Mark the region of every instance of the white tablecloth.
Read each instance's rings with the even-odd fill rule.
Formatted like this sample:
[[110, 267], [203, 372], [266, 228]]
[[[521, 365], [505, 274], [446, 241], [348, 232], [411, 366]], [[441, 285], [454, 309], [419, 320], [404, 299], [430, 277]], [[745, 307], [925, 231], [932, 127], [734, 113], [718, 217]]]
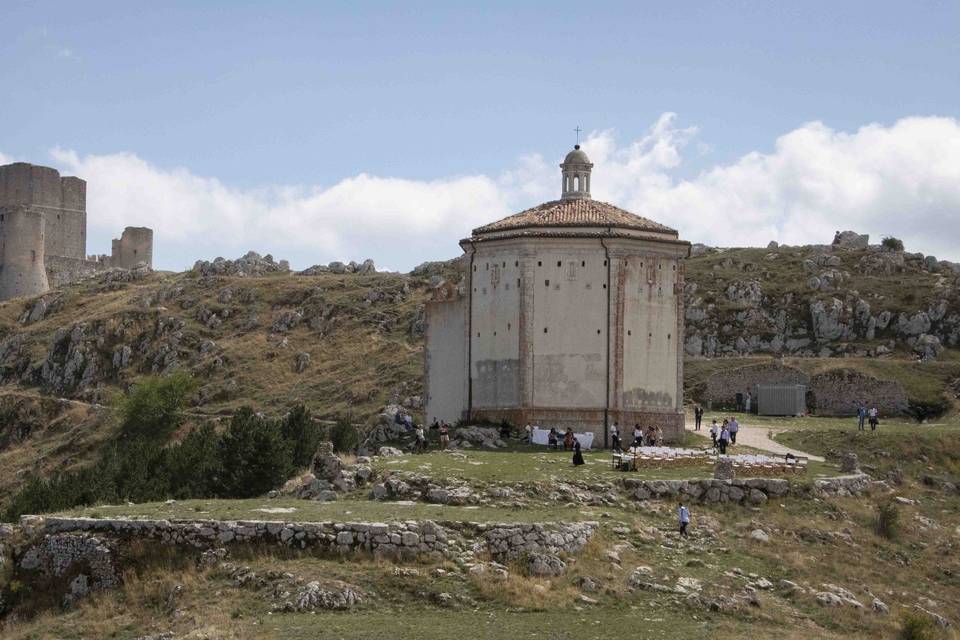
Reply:
[[[532, 441], [534, 444], [547, 445], [548, 443], [549, 429], [533, 428]], [[582, 449], [592, 449], [593, 432], [575, 433], [575, 437], [580, 443]], [[558, 432], [558, 446], [562, 446], [564, 434], [563, 432]]]

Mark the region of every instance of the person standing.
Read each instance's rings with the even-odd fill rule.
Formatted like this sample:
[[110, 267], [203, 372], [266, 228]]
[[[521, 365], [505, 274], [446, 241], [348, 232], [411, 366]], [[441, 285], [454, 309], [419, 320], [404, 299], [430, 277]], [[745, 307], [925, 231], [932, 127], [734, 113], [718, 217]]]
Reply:
[[690, 522], [690, 514], [688, 508], [680, 501], [678, 510], [679, 522], [679, 531], [681, 536], [686, 537], [688, 536], [687, 529]]
[[861, 401], [858, 405], [857, 413], [858, 419], [858, 431], [865, 431], [865, 424], [867, 412], [866, 406]]
[[730, 444], [735, 446], [737, 434], [739, 430], [739, 424], [736, 417], [732, 417], [729, 424], [728, 428], [730, 439]]
[[745, 413], [750, 413], [752, 404], [752, 393], [749, 391], [747, 391], [745, 399]]
[[633, 447], [641, 447], [644, 445], [643, 438], [643, 432], [639, 424], [635, 424], [633, 432], [634, 438]]
[[439, 438], [440, 446], [442, 450], [446, 450], [449, 445], [449, 427], [445, 421], [440, 423], [439, 430]]
[[425, 435], [423, 426], [418, 424], [415, 430], [415, 452], [420, 453], [424, 452], [426, 443]]
[[618, 423], [615, 421], [610, 428], [611, 446], [612, 450], [619, 452], [621, 451], [620, 431], [619, 430]]
[[556, 450], [558, 447], [558, 433], [555, 427], [551, 427], [551, 428], [548, 434], [548, 446], [551, 448]]
[[585, 464], [585, 462], [581, 452], [581, 445], [579, 440], [575, 440], [574, 447], [574, 452], [572, 460], [574, 466], [580, 466]]
[[528, 422], [524, 429], [525, 436], [527, 445], [532, 443], [533, 432], [532, 427]]
[[877, 408], [874, 406], [872, 406], [869, 411], [869, 422], [871, 427], [871, 431], [876, 431], [879, 421]]
[[711, 426], [709, 431], [712, 443], [713, 448], [716, 449], [718, 445], [718, 437], [720, 430], [716, 419], [713, 419]]
[[701, 430], [701, 425], [703, 413], [703, 409], [701, 408], [699, 404], [696, 404], [694, 408], [695, 420], [695, 430], [697, 431]]
[[728, 426], [725, 422], [718, 437], [718, 443], [721, 455], [726, 455], [726, 450], [731, 438]]
[[655, 429], [655, 440], [656, 446], [661, 447], [663, 446], [663, 432], [661, 427], [658, 424]]

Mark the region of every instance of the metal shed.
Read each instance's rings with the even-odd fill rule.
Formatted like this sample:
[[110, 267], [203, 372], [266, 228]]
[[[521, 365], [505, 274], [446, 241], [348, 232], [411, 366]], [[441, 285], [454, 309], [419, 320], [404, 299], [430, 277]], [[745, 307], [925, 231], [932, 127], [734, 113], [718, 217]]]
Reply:
[[757, 415], [784, 416], [797, 416], [806, 414], [806, 386], [798, 384], [778, 385], [756, 385]]

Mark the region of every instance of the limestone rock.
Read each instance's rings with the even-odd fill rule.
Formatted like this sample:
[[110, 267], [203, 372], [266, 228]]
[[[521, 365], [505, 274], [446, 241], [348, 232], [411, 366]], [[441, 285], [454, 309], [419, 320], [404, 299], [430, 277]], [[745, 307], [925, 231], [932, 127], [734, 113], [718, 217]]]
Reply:
[[542, 553], [533, 553], [528, 556], [527, 569], [528, 575], [536, 577], [554, 577], [562, 575], [566, 570], [566, 563], [556, 556]]

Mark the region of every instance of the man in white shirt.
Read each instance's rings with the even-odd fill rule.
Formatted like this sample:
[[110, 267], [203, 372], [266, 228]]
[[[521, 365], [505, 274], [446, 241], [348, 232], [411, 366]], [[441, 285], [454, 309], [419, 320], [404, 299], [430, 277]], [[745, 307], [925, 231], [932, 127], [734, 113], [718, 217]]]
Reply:
[[611, 449], [615, 451], [621, 451], [620, 433], [618, 423], [615, 421], [610, 427]]

